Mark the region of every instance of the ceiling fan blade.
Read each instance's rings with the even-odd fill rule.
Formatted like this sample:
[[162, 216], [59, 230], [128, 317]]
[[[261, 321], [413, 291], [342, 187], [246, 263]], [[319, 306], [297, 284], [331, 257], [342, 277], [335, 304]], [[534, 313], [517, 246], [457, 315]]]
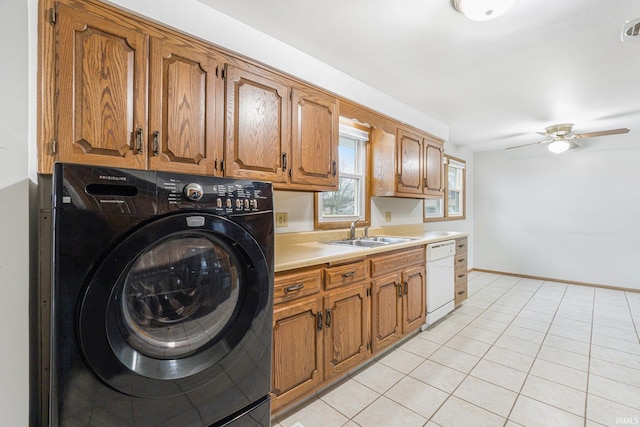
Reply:
[[602, 136], [628, 133], [630, 129], [624, 128], [607, 130], [592, 132], [577, 134], [573, 136], [573, 139], [582, 139]]
[[539, 141], [537, 142], [520, 145], [517, 146], [507, 147], [506, 150], [524, 147], [534, 145], [551, 142], [553, 140], [545, 140], [543, 141]]

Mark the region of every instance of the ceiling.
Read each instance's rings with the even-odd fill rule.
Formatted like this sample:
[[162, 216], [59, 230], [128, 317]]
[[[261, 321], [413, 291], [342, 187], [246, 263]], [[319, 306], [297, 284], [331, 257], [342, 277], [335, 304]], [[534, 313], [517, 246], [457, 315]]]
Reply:
[[450, 142], [474, 151], [482, 151], [535, 142], [545, 138], [535, 133], [552, 124], [574, 122], [574, 133], [628, 127], [636, 139], [640, 132], [640, 40], [621, 42], [621, 30], [625, 21], [640, 18], [640, 0], [517, 0], [511, 10], [494, 20], [485, 22], [472, 22], [452, 8], [450, 0], [233, 0], [199, 0], [203, 3], [282, 41], [387, 94], [450, 127]]

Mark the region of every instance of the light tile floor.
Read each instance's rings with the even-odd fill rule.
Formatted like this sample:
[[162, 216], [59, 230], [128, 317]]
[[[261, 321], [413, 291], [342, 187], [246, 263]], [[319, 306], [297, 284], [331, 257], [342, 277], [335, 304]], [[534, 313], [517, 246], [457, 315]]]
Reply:
[[351, 375], [339, 385], [325, 392], [295, 412], [276, 417], [274, 427], [320, 427], [343, 426], [379, 427], [520, 426], [607, 426], [640, 425], [640, 293], [634, 293], [476, 272], [469, 274], [469, 299], [440, 323], [401, 344], [391, 352], [379, 357], [365, 369]]

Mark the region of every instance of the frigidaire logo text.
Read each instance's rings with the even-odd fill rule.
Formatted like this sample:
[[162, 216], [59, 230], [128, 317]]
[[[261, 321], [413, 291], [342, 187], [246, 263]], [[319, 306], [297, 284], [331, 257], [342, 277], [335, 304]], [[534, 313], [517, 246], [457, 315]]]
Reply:
[[125, 181], [128, 179], [124, 176], [111, 176], [101, 175], [100, 174], [99, 179], [103, 180], [118, 181]]

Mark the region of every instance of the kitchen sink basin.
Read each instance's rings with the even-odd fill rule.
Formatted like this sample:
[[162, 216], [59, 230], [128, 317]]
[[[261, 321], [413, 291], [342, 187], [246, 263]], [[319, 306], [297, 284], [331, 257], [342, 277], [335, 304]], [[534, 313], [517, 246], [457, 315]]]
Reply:
[[378, 247], [396, 243], [401, 243], [409, 241], [414, 240], [413, 238], [399, 237], [379, 236], [374, 237], [370, 237], [353, 239], [347, 239], [323, 242], [327, 244], [342, 245], [354, 246], [359, 247]]
[[362, 240], [368, 240], [376, 242], [382, 242], [386, 244], [403, 243], [409, 241], [414, 240], [413, 238], [401, 237], [379, 236], [374, 237], [365, 238]]

